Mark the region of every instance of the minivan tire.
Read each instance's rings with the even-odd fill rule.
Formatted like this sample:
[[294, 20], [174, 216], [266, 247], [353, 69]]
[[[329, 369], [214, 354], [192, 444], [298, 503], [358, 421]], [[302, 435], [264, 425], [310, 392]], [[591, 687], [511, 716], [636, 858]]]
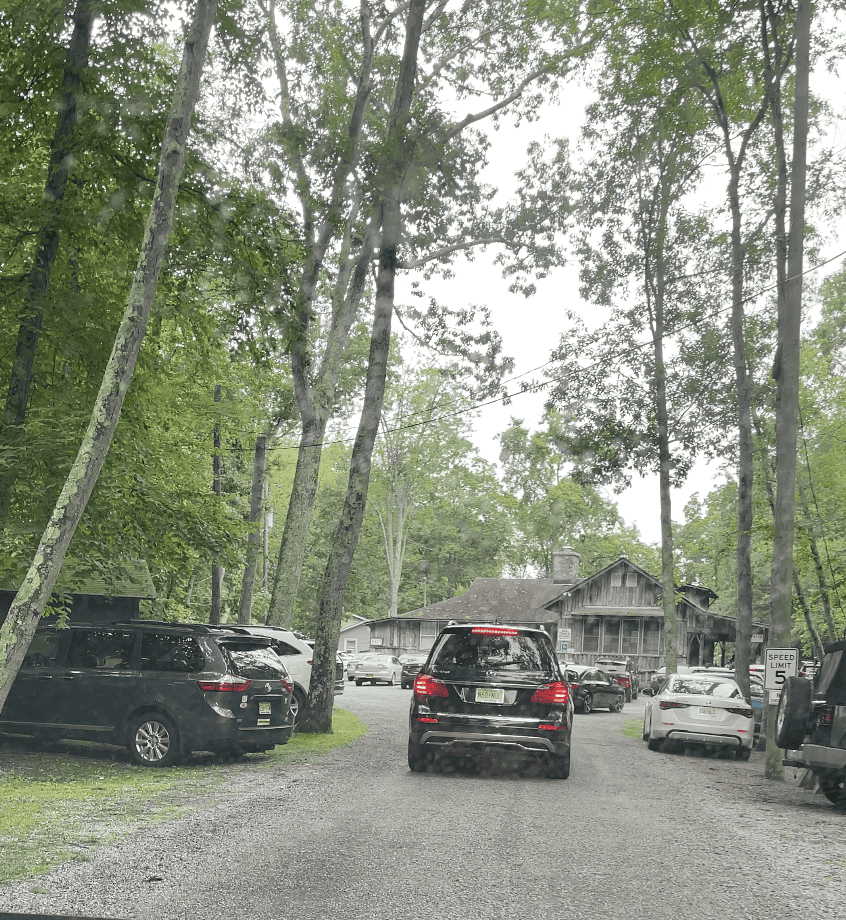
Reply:
[[127, 728], [128, 750], [131, 760], [136, 764], [149, 767], [167, 767], [173, 765], [179, 754], [178, 738], [176, 728], [167, 717], [158, 713], [146, 713], [132, 719]]

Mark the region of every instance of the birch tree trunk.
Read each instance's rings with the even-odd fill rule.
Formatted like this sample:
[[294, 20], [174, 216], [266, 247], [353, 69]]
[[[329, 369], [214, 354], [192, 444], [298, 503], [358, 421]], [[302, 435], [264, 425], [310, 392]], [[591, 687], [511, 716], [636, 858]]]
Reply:
[[125, 310], [81, 446], [43, 535], [31, 566], [0, 630], [0, 709], [4, 703], [60, 573], [68, 546], [85, 509], [112, 442], [126, 392], [131, 381], [148, 322], [172, 226], [177, 192], [194, 110], [199, 96], [201, 75], [217, 6], [217, 0], [198, 0], [185, 40], [181, 67], [164, 135], [156, 188]]

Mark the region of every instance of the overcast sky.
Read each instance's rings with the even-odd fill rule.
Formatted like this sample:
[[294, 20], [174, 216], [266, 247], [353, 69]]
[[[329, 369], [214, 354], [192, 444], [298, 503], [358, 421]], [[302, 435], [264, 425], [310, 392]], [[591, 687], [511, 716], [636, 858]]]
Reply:
[[[567, 328], [564, 310], [577, 310], [589, 324], [597, 309], [581, 301], [578, 288], [578, 267], [574, 265], [560, 270], [537, 285], [537, 293], [529, 299], [508, 292], [508, 283], [492, 263], [493, 256], [477, 255], [473, 261], [458, 259], [455, 279], [426, 283], [426, 292], [456, 307], [471, 303], [488, 305], [504, 344], [504, 352], [516, 359], [512, 379], [523, 376], [549, 362], [550, 352]], [[499, 186], [507, 197], [513, 189], [513, 172], [521, 167], [528, 142], [567, 134], [575, 148], [589, 91], [574, 86], [563, 95], [563, 102], [535, 124], [523, 124], [518, 131], [504, 128], [494, 134], [486, 180]], [[496, 437], [508, 427], [511, 417], [521, 418], [530, 429], [538, 428], [543, 410], [544, 393], [516, 395], [509, 406], [498, 403], [481, 408], [475, 424], [476, 444], [484, 458], [497, 464], [499, 449]], [[632, 487], [615, 499], [625, 521], [638, 526], [643, 540], [660, 543], [659, 498], [657, 475], [641, 479], [635, 474]], [[672, 494], [673, 520], [681, 522], [685, 503], [693, 492], [705, 495], [722, 478], [717, 470], [702, 463], [694, 468], [685, 487]], [[812, 92], [821, 92], [822, 86], [838, 112], [842, 110], [842, 84], [833, 77], [812, 75]], [[846, 236], [832, 227], [832, 238], [823, 251], [826, 259], [846, 248]], [[398, 278], [397, 301], [406, 299], [405, 278]], [[839, 261], [821, 270], [825, 276], [839, 266]], [[517, 391], [520, 381], [507, 389]], [[721, 188], [725, 180], [716, 179]]]

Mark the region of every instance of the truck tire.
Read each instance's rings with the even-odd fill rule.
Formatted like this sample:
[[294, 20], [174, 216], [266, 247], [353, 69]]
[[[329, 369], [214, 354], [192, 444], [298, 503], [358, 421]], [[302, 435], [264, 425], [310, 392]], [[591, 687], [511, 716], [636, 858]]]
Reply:
[[813, 687], [809, 680], [799, 677], [788, 677], [781, 692], [776, 715], [776, 724], [775, 739], [778, 747], [784, 749], [795, 749], [801, 746], [805, 738], [811, 710]]

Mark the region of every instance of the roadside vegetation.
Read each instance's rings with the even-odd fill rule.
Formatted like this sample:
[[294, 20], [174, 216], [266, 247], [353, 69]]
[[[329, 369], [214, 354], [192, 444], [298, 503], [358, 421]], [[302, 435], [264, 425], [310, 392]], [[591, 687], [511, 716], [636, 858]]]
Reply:
[[5, 855], [0, 865], [0, 885], [41, 874], [63, 861], [88, 861], [92, 850], [147, 825], [174, 819], [215, 802], [215, 793], [237, 772], [276, 768], [289, 763], [303, 763], [358, 740], [367, 728], [354, 714], [335, 708], [332, 734], [295, 734], [289, 743], [263, 755], [249, 755], [237, 763], [223, 763], [209, 755], [196, 755], [188, 763], [164, 771], [134, 766], [117, 748], [109, 748], [117, 759], [106, 759], [105, 747], [83, 742], [62, 742], [50, 750], [38, 750], [32, 742], [7, 742], [0, 771], [0, 845]]

